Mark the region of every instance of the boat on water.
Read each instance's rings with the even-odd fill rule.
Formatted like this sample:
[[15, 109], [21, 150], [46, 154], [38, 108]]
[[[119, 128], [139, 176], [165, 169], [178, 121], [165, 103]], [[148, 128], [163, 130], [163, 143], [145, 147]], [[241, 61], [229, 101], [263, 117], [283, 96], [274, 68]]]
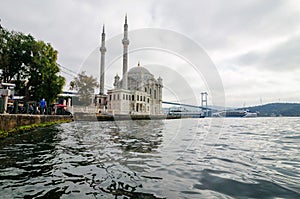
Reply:
[[225, 110], [227, 111], [216, 112], [218, 113], [213, 113], [212, 117], [248, 117], [246, 118], [251, 117], [257, 117], [257, 113], [251, 112], [248, 110]]
[[243, 117], [256, 117], [259, 115], [255, 112], [256, 113], [252, 112], [246, 112], [246, 115]]
[[169, 118], [177, 117], [180, 118], [203, 118], [206, 116], [202, 113], [204, 112], [198, 111], [190, 111], [186, 110], [174, 109], [175, 110], [170, 110], [167, 115], [168, 115]]

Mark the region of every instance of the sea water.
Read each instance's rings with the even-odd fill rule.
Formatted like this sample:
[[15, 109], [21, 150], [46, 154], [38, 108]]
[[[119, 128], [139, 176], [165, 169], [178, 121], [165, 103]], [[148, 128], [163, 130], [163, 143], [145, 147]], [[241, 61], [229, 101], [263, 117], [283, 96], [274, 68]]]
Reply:
[[211, 118], [167, 120], [98, 122], [94, 121], [76, 121], [46, 128], [41, 128], [0, 141], [0, 198], [151, 198], [300, 198], [300, 118]]

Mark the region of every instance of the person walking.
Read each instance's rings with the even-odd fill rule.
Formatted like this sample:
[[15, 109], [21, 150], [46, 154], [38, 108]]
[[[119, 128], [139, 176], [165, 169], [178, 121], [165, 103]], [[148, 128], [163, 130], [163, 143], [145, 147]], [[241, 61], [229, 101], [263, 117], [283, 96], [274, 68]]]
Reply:
[[29, 106], [29, 114], [33, 114], [34, 110], [33, 105], [31, 103]]
[[44, 98], [40, 101], [40, 114], [43, 115], [46, 107], [47, 107], [47, 103]]

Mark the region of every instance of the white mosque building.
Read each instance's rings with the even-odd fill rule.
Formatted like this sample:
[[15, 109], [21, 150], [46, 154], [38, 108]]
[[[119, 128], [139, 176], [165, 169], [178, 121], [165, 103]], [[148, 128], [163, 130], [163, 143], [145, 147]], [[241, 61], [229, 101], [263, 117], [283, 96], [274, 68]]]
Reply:
[[103, 28], [102, 37], [100, 50], [101, 54], [100, 69], [100, 93], [97, 95], [95, 97], [97, 104], [100, 113], [117, 114], [125, 115], [129, 114], [136, 115], [158, 115], [162, 114], [162, 89], [163, 87], [162, 78], [158, 77], [157, 79], [145, 68], [140, 65], [140, 63], [136, 66], [132, 68], [128, 71], [128, 45], [129, 47], [128, 31], [127, 16], [125, 16], [124, 33], [124, 37], [122, 41], [123, 47], [123, 64], [122, 79], [117, 75], [115, 76], [113, 84], [114, 88], [107, 91], [107, 94], [104, 94], [105, 64], [105, 55], [106, 51], [105, 42], [105, 36], [104, 25]]

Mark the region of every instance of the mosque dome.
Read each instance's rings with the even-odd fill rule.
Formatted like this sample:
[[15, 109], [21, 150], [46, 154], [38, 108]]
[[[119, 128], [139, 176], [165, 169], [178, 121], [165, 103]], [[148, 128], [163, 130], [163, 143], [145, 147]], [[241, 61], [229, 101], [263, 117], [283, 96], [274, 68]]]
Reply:
[[131, 79], [132, 79], [136, 81], [144, 81], [153, 80], [154, 78], [153, 74], [152, 74], [145, 68], [141, 66], [140, 67], [140, 63], [138, 63], [138, 66], [131, 68], [128, 72], [128, 78]]
[[140, 75], [141, 74], [146, 75], [144, 74], [148, 74], [152, 75], [146, 68], [139, 66], [131, 68], [128, 72], [128, 74], [139, 74]]
[[150, 73], [147, 69], [143, 67], [138, 64], [138, 66], [131, 68], [128, 72], [128, 89], [131, 90], [135, 90], [142, 89], [140, 88], [144, 86], [142, 85], [146, 85], [150, 83], [156, 83], [157, 81], [154, 77], [154, 75]]

